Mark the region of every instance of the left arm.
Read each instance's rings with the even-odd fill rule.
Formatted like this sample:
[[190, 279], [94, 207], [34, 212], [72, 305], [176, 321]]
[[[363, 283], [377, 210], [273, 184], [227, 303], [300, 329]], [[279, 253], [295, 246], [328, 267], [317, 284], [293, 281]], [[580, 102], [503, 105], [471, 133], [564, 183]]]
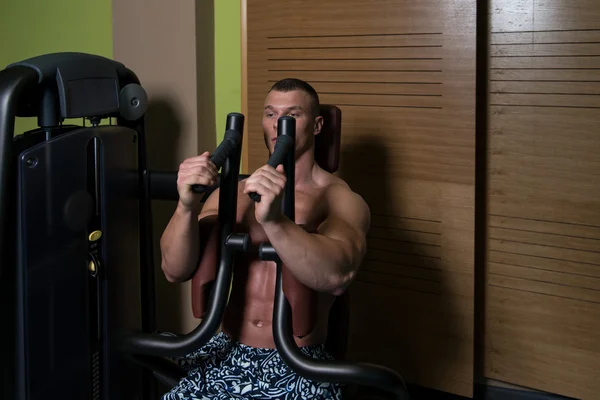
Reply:
[[271, 243], [284, 264], [296, 278], [305, 285], [315, 290], [330, 293], [336, 295], [341, 295], [353, 280], [362, 262], [366, 252], [366, 233], [370, 224], [370, 219], [368, 209], [362, 200], [353, 193], [346, 193], [342, 199], [338, 197], [339, 203], [331, 212], [326, 219], [318, 228], [316, 233], [309, 233], [283, 215], [280, 222], [266, 223], [263, 227]]
[[281, 195], [276, 188], [281, 185], [274, 185], [270, 190], [250, 182], [250, 187], [246, 191], [256, 191], [264, 197], [261, 202], [256, 204], [257, 221], [262, 225], [269, 240], [284, 264], [296, 278], [305, 285], [315, 290], [336, 295], [341, 295], [353, 280], [364, 258], [366, 251], [366, 236], [370, 226], [370, 209], [361, 197], [347, 188], [340, 185], [332, 188], [327, 196], [328, 210], [327, 217], [319, 226], [316, 233], [309, 233], [281, 213]]

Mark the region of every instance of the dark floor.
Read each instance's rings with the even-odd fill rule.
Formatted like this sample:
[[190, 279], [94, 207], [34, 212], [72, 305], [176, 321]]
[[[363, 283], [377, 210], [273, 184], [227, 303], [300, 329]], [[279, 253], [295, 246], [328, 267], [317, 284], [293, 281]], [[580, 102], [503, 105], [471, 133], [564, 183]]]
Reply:
[[[408, 385], [410, 400], [468, 400], [464, 397], [455, 395], [416, 386]], [[348, 390], [344, 393], [344, 400], [390, 400], [395, 399], [388, 394], [371, 388], [362, 387], [360, 388], [355, 388]]]
[[[475, 390], [474, 396], [472, 400], [576, 400], [569, 398], [545, 393], [486, 386], [480, 384]], [[410, 400], [471, 400], [469, 398], [435, 390], [412, 385], [408, 385]], [[380, 392], [376, 392], [371, 389], [359, 388], [358, 392], [352, 391], [348, 393], [350, 400], [392, 400], [392, 397], [388, 394]], [[158, 390], [161, 394], [169, 390], [160, 383]]]
[[[540, 392], [535, 392], [523, 390], [495, 387], [482, 385], [478, 385], [475, 389], [473, 400], [575, 400], [566, 397]], [[452, 394], [414, 386], [409, 386], [409, 390], [411, 398], [410, 400], [467, 400], [468, 398]]]
[[464, 400], [468, 399], [468, 398], [431, 389], [408, 385], [409, 392], [411, 399], [409, 400]]

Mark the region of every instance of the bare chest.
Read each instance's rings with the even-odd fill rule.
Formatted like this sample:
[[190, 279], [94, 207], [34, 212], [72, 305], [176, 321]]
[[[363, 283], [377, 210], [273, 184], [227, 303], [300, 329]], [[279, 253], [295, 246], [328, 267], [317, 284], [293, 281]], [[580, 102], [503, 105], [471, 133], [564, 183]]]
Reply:
[[[326, 216], [326, 204], [323, 200], [323, 191], [314, 191], [309, 194], [298, 190], [295, 197], [295, 222], [309, 232], [316, 232], [319, 226], [324, 220]], [[247, 196], [242, 196], [238, 203], [237, 218], [237, 231], [240, 233], [249, 233], [252, 244], [257, 245], [268, 240], [267, 236], [255, 217], [255, 203]]]

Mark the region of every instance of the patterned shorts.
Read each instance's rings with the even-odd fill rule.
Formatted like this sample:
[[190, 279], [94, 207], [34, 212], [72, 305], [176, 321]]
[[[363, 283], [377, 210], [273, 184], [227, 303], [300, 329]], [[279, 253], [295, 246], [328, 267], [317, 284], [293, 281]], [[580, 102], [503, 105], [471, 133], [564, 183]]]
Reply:
[[[287, 366], [280, 357], [276, 349], [255, 348], [232, 341], [225, 333], [220, 332], [209, 341], [205, 346], [178, 360], [179, 365], [188, 371], [188, 375], [176, 386], [163, 396], [161, 400], [206, 399], [280, 399], [289, 400], [296, 399], [337, 400], [341, 399], [340, 385], [308, 380], [298, 375]], [[323, 345], [301, 347], [302, 353], [316, 359], [329, 360], [333, 359], [326, 351]]]

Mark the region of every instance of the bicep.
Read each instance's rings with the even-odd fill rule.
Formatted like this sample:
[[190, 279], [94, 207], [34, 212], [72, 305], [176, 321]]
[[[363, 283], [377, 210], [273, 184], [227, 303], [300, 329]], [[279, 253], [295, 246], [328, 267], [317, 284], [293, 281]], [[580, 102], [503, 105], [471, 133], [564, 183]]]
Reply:
[[370, 228], [371, 216], [369, 208], [365, 201], [360, 196], [353, 192], [349, 192], [329, 203], [327, 217], [319, 227], [317, 231], [320, 234], [331, 239], [339, 241], [347, 250], [351, 252], [353, 257], [357, 257], [361, 259], [366, 250], [366, 237]]

